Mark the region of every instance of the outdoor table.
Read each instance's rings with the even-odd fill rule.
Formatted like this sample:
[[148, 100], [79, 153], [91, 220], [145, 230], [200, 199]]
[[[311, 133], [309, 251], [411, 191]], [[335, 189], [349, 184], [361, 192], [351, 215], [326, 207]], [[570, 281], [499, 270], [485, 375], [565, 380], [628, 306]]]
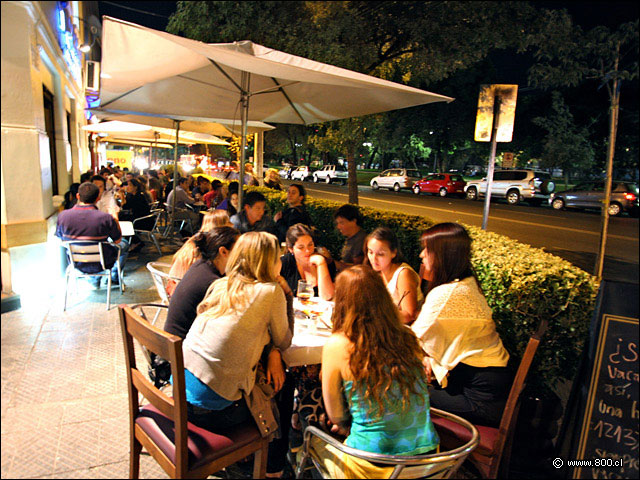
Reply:
[[293, 301], [295, 317], [294, 333], [290, 347], [283, 352], [283, 359], [288, 367], [316, 364], [320, 364], [322, 359], [322, 350], [325, 343], [331, 334], [331, 316], [333, 308], [333, 302], [323, 300], [317, 297], [312, 297], [306, 306], [296, 297]]
[[134, 228], [133, 226], [133, 222], [129, 221], [119, 221], [120, 231], [121, 229], [122, 236], [134, 236], [135, 234]]

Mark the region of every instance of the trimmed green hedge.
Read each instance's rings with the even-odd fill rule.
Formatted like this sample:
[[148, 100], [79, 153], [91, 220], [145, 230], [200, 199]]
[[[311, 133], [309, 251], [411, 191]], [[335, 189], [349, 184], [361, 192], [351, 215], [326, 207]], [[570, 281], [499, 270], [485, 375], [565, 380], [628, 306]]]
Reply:
[[[472, 262], [482, 289], [492, 310], [499, 333], [516, 366], [524, 352], [529, 338], [543, 318], [549, 319], [549, 327], [538, 350], [529, 383], [538, 385], [541, 381], [554, 388], [559, 379], [573, 380], [588, 331], [599, 285], [594, 277], [560, 258], [507, 237], [464, 224], [472, 238]], [[413, 215], [408, 215], [367, 207], [359, 207], [364, 217], [364, 229], [369, 232], [381, 225], [386, 225], [396, 232], [404, 257], [418, 271], [420, 247], [419, 239], [422, 232], [434, 224], [432, 220]], [[344, 240], [334, 227], [333, 212], [343, 204], [337, 202], [308, 198], [305, 203], [314, 224], [319, 230], [319, 243], [327, 247], [334, 256], [338, 255]], [[266, 195], [268, 209], [272, 214], [286, 207], [286, 197], [284, 193], [261, 187], [252, 187]]]

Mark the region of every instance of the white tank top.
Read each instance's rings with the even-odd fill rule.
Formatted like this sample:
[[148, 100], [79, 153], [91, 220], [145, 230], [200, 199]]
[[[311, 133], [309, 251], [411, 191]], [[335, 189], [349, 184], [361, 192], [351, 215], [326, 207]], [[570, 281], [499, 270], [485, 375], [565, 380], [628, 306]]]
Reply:
[[414, 271], [410, 265], [406, 263], [402, 263], [397, 269], [390, 280], [386, 285], [388, 290], [395, 302], [400, 301], [404, 292], [397, 292], [397, 284], [400, 273], [402, 270], [407, 269], [415, 276], [418, 283], [417, 290], [417, 301], [419, 305], [422, 301], [424, 297], [420, 288], [420, 282], [419, 275]]

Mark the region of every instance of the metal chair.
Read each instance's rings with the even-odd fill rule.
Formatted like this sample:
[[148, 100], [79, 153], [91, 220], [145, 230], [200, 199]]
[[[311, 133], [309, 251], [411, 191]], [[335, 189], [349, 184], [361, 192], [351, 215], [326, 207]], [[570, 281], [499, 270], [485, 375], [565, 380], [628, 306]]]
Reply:
[[[514, 433], [520, 406], [521, 396], [526, 384], [525, 382], [536, 351], [546, 330], [548, 322], [544, 319], [540, 324], [538, 330], [531, 336], [515, 376], [500, 423], [499, 428], [477, 425], [480, 436], [478, 448], [470, 455], [469, 460], [479, 471], [483, 478], [497, 478], [499, 471], [502, 470], [503, 476], [508, 479], [508, 470]], [[445, 419], [433, 419], [438, 430], [442, 444], [464, 441], [468, 438], [468, 434], [457, 425]]]
[[[169, 264], [157, 262], [147, 262], [147, 268], [151, 275], [162, 304], [168, 306], [170, 302], [171, 295], [168, 293], [167, 288], [168, 282], [171, 280], [178, 282], [182, 279], [168, 274], [172, 266]], [[152, 322], [154, 325], [162, 309], [159, 308]]]
[[[153, 210], [151, 214], [146, 216], [140, 217], [134, 220], [133, 221], [134, 230], [137, 236], [145, 236], [153, 242], [160, 255], [162, 255], [162, 252], [160, 246], [156, 237], [156, 233], [158, 233], [158, 223], [163, 210]], [[153, 219], [153, 227], [149, 230], [138, 228], [146, 221], [150, 220]]]
[[[111, 275], [111, 267], [107, 268], [104, 255], [105, 250], [103, 245], [109, 245], [117, 249], [116, 256], [116, 262], [121, 294], [125, 289], [120, 263], [120, 255], [121, 249], [119, 245], [111, 242], [102, 242], [68, 241], [62, 243], [67, 251], [69, 262], [65, 275], [65, 290], [64, 311], [66, 311], [67, 305], [69, 281], [69, 277], [73, 275], [77, 290], [77, 278], [82, 277], [107, 276], [107, 311], [110, 310], [111, 286], [112, 286]], [[85, 273], [78, 269], [81, 265], [89, 263], [99, 263], [103, 270], [96, 273]]]
[[[128, 383], [130, 439], [130, 479], [139, 478], [140, 456], [143, 446], [171, 478], [204, 478], [250, 455], [254, 455], [254, 478], [265, 478], [269, 437], [262, 437], [253, 419], [227, 430], [213, 432], [188, 423], [182, 348], [182, 339], [151, 325], [126, 305], [119, 305], [119, 314], [125, 352]], [[134, 339], [147, 349], [170, 361], [173, 380], [171, 398], [155, 387], [137, 367], [134, 346]], [[141, 408], [139, 401], [139, 393], [150, 403]]]
[[308, 460], [310, 459], [322, 478], [332, 478], [311, 447], [311, 442], [314, 437], [338, 451], [350, 456], [376, 463], [380, 466], [394, 467], [388, 478], [451, 478], [470, 453], [477, 447], [479, 439], [478, 431], [471, 423], [460, 417], [438, 409], [430, 408], [431, 417], [442, 417], [458, 425], [469, 434], [469, 439], [463, 444], [451, 450], [437, 453], [410, 456], [398, 455], [386, 455], [362, 451], [347, 446], [337, 439], [317, 427], [309, 426], [305, 429], [301, 460], [296, 470], [296, 478], [301, 478]]

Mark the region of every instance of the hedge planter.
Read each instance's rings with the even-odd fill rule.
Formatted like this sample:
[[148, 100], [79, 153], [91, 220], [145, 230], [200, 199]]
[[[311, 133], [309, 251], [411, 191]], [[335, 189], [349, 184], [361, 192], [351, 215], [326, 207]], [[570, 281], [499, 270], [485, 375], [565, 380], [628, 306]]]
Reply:
[[[594, 309], [599, 284], [594, 277], [564, 260], [540, 250], [498, 234], [484, 231], [476, 227], [464, 225], [473, 239], [472, 262], [482, 289], [493, 312], [498, 331], [507, 349], [511, 354], [513, 366], [517, 366], [530, 336], [542, 318], [549, 320], [549, 326], [537, 353], [529, 383], [532, 387], [542, 381], [553, 388], [559, 379], [572, 380], [576, 371], [581, 352], [588, 335], [589, 322]], [[420, 264], [420, 234], [435, 223], [423, 217], [408, 215], [367, 207], [360, 207], [364, 220], [364, 229], [369, 232], [381, 225], [387, 225], [396, 233], [405, 258], [417, 271]], [[307, 198], [306, 203], [310, 215], [319, 232], [318, 242], [327, 247], [334, 257], [338, 255], [344, 240], [334, 227], [333, 214], [342, 204], [337, 202]], [[263, 193], [267, 198], [268, 208], [272, 214], [286, 207], [286, 194], [262, 187], [250, 187]]]

